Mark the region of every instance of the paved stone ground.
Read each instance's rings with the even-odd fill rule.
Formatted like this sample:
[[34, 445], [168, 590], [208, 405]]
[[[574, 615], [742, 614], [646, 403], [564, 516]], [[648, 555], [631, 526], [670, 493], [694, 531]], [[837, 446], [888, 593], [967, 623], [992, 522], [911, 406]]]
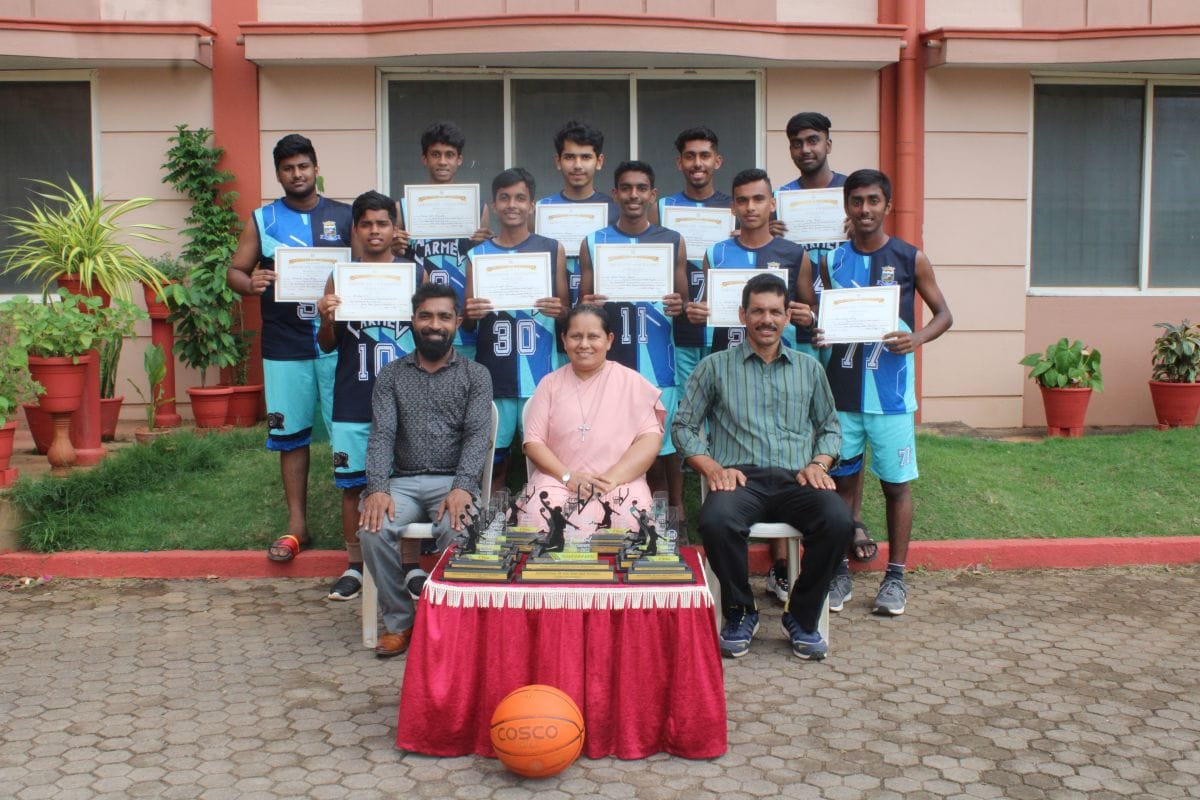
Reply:
[[1141, 568], [1061, 573], [938, 573], [913, 576], [909, 615], [891, 620], [869, 617], [865, 608], [875, 581], [860, 580], [856, 598], [834, 622], [832, 658], [818, 665], [793, 659], [778, 626], [779, 608], [769, 604], [752, 653], [726, 665], [730, 750], [724, 757], [701, 763], [659, 755], [642, 761], [582, 760], [560, 776], [540, 782], [521, 781], [487, 758], [439, 759], [400, 753], [391, 747], [404, 660], [379, 661], [358, 646], [357, 604], [329, 604], [320, 581], [56, 581], [39, 588], [0, 592], [0, 796], [23, 799], [105, 797], [229, 798], [342, 797], [568, 798], [573, 797], [1017, 798], [1200, 798], [1200, 568]]

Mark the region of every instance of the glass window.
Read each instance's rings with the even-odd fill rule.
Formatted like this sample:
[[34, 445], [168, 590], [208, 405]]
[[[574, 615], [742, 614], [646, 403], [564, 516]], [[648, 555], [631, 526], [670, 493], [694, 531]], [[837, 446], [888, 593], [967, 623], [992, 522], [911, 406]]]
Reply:
[[1036, 87], [1033, 188], [1032, 285], [1041, 286], [1137, 287], [1139, 282], [1142, 141], [1144, 86], [1040, 85]]
[[1149, 286], [1154, 287], [1200, 287], [1200, 262], [1196, 259], [1200, 249], [1200, 205], [1196, 201], [1200, 184], [1200, 139], [1196, 124], [1200, 117], [1200, 86], [1160, 87], [1154, 89], [1154, 115], [1152, 160], [1151, 223]]
[[[41, 179], [64, 185], [70, 176], [87, 192], [93, 191], [92, 166], [90, 84], [86, 82], [0, 82], [0, 108], [6, 109], [5, 121], [0, 130], [0, 218], [15, 215], [28, 206], [37, 188], [31, 179]], [[0, 293], [36, 290], [36, 285], [18, 282], [15, 275], [0, 275]], [[7, 225], [0, 219], [0, 246], [8, 246], [10, 233]]]
[[704, 125], [717, 134], [724, 163], [714, 180], [717, 190], [729, 193], [733, 177], [740, 170], [755, 167], [756, 106], [755, 85], [753, 81], [723, 80], [639, 80], [637, 86], [638, 112], [638, 156], [656, 168], [660, 198], [683, 190], [683, 178], [676, 166], [675, 138], [683, 129]]

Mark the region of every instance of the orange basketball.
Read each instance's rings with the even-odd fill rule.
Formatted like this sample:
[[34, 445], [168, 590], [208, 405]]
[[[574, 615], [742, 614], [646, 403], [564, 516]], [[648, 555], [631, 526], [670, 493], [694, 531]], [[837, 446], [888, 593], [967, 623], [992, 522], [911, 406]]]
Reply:
[[581, 752], [584, 740], [583, 718], [578, 708], [568, 695], [555, 687], [544, 685], [529, 685], [513, 691], [500, 702], [493, 713], [490, 730], [492, 744], [501, 762], [512, 771], [525, 777], [542, 778], [558, 774], [572, 764]]

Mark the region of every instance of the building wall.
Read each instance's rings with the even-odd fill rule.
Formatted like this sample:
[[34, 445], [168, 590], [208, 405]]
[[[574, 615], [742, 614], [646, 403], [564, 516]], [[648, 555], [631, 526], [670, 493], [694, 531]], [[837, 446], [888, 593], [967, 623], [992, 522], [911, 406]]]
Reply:
[[0, 17], [28, 19], [105, 20], [120, 21], [190, 21], [208, 24], [211, 20], [211, 0], [0, 0]]

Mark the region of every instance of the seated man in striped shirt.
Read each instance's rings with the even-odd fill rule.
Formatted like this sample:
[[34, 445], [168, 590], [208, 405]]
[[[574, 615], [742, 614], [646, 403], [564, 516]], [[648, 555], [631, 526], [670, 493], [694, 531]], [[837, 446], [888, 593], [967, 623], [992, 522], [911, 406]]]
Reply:
[[821, 365], [811, 357], [781, 346], [781, 334], [790, 323], [786, 284], [776, 275], [764, 274], [752, 278], [744, 287], [739, 317], [746, 330], [745, 344], [704, 357], [690, 377], [672, 427], [672, 435], [683, 458], [707, 481], [709, 492], [700, 513], [699, 527], [705, 549], [721, 587], [725, 624], [719, 637], [723, 655], [735, 658], [748, 653], [759, 619], [748, 577], [748, 541], [750, 525], [760, 522], [786, 522], [804, 533], [802, 566], [781, 621], [797, 658], [820, 660], [829, 648], [816, 627], [830, 579], [853, 535], [853, 521], [828, 472], [838, 459], [841, 437], [833, 396]]

